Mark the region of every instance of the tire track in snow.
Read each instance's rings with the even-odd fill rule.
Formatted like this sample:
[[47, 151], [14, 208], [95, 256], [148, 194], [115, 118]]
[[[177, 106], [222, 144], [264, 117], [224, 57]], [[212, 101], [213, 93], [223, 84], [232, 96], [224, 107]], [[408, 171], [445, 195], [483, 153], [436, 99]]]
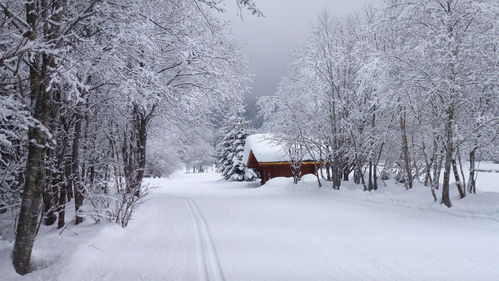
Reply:
[[184, 200], [188, 207], [192, 216], [196, 233], [196, 241], [198, 249], [198, 269], [201, 281], [224, 281], [226, 280], [220, 263], [216, 248], [214, 244], [212, 236], [206, 220], [202, 214], [196, 202], [191, 198], [166, 194], [164, 195]]

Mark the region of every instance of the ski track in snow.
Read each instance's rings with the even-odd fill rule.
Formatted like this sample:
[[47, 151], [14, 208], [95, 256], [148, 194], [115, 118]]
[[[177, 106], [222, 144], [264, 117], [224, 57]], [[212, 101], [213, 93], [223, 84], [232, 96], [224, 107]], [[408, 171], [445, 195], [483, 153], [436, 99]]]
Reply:
[[185, 201], [190, 211], [196, 231], [197, 256], [198, 264], [198, 272], [200, 277], [200, 281], [225, 281], [225, 279], [214, 242], [207, 222], [195, 201], [191, 198], [172, 195], [164, 193], [162, 193], [173, 198], [180, 199]]
[[225, 280], [216, 249], [207, 223], [194, 200], [189, 198], [185, 198], [190, 208], [191, 213], [196, 225], [197, 235], [198, 242], [200, 255], [198, 261], [201, 265], [205, 274], [203, 280], [210, 281], [225, 281]]

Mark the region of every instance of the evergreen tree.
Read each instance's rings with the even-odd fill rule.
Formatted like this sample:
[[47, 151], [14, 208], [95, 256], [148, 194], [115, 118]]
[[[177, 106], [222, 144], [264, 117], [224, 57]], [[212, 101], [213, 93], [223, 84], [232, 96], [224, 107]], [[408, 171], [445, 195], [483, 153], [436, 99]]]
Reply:
[[228, 126], [229, 122], [227, 120], [219, 130], [217, 138], [218, 139], [216, 147], [216, 171], [223, 174], [225, 167], [229, 164], [228, 159], [228, 154], [230, 153], [231, 147], [230, 139], [229, 137], [230, 127]]
[[242, 159], [244, 150], [245, 139], [248, 135], [247, 126], [248, 128], [248, 123], [243, 116], [242, 110], [229, 118], [220, 129], [219, 134], [221, 140], [217, 146], [216, 154], [217, 158], [217, 162], [216, 167], [218, 172], [222, 174], [226, 180], [241, 181], [247, 180], [248, 181], [254, 180], [256, 177], [255, 173], [251, 170], [247, 169], [245, 164]]

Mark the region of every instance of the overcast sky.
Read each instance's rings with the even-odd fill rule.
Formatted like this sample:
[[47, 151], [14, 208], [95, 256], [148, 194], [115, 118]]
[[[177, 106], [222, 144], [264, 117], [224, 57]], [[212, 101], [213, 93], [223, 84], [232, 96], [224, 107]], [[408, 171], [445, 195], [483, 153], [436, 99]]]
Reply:
[[365, 4], [379, 2], [379, 0], [255, 0], [265, 15], [263, 18], [252, 16], [247, 12], [242, 11], [244, 20], [237, 16], [237, 6], [235, 0], [226, 0], [226, 6], [227, 12], [224, 16], [232, 22], [232, 28], [236, 38], [245, 45], [245, 51], [250, 63], [251, 70], [255, 74], [251, 94], [246, 100], [250, 118], [253, 114], [256, 97], [274, 94], [280, 79], [286, 70], [292, 49], [297, 48], [300, 44], [321, 10], [327, 8], [335, 15], [346, 15], [360, 10]]

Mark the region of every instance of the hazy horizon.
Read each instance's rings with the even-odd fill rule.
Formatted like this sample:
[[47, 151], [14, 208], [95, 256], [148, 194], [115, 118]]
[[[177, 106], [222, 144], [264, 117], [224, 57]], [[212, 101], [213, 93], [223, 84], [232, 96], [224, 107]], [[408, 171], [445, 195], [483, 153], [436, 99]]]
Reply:
[[227, 1], [226, 6], [227, 11], [223, 16], [231, 21], [234, 37], [244, 45], [244, 51], [249, 61], [250, 69], [254, 75], [250, 94], [245, 97], [245, 103], [247, 107], [247, 117], [253, 121], [253, 125], [257, 127], [261, 126], [261, 120], [256, 120], [255, 116], [257, 110], [255, 104], [257, 97], [275, 94], [281, 76], [285, 73], [287, 66], [290, 61], [290, 55], [293, 49], [298, 48], [322, 9], [328, 9], [333, 15], [342, 16], [360, 11], [367, 4], [376, 4], [381, 0], [353, 0], [349, 1], [333, 0], [286, 1], [282, 0], [257, 1], [258, 7], [264, 12], [264, 17], [251, 16], [247, 11], [243, 11], [242, 20], [235, 1]]

